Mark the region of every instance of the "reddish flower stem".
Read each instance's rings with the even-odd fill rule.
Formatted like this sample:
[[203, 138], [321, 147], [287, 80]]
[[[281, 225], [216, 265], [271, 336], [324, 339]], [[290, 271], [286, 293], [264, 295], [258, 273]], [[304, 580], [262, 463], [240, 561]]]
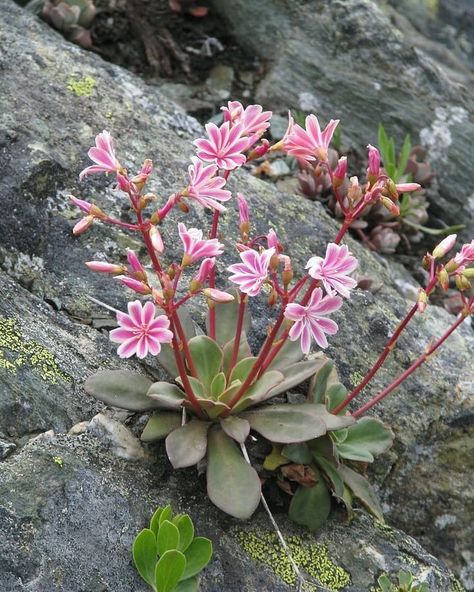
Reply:
[[229, 370], [229, 379], [237, 361], [238, 355], [241, 337], [247, 302], [247, 295], [240, 293], [239, 309], [235, 337], [230, 365]]
[[330, 176], [332, 187], [334, 194], [344, 216], [347, 217], [348, 213], [348, 209], [344, 204], [343, 198], [341, 197], [339, 192], [334, 183], [334, 174], [329, 162], [326, 162], [326, 168]]
[[[337, 414], [345, 408], [365, 387], [372, 379], [378, 371], [392, 350], [393, 350], [400, 335], [414, 316], [418, 309], [418, 304], [415, 303], [405, 317], [400, 323], [377, 360], [373, 366], [360, 383], [356, 387], [336, 408], [332, 410], [332, 414]], [[429, 295], [433, 290], [437, 283], [436, 278], [433, 278], [428, 285], [426, 289], [426, 294]]]
[[108, 216], [105, 218], [100, 218], [98, 219], [106, 223], [119, 226], [133, 231], [138, 231], [140, 230], [140, 226], [135, 224], [130, 224], [114, 218]]
[[[395, 389], [432, 355], [455, 330], [462, 323], [469, 313], [469, 309], [467, 307], [460, 315], [454, 324], [424, 353], [404, 372], [392, 383], [378, 394], [372, 398], [365, 404], [356, 411], [352, 413], [352, 417], [359, 417], [390, 394]], [[469, 305], [470, 307], [474, 301], [474, 298], [472, 298]]]
[[289, 330], [287, 328], [277, 342], [273, 344], [273, 348], [267, 357], [262, 366], [260, 371], [259, 376], [263, 374], [267, 369], [273, 361], [280, 351], [288, 338]]

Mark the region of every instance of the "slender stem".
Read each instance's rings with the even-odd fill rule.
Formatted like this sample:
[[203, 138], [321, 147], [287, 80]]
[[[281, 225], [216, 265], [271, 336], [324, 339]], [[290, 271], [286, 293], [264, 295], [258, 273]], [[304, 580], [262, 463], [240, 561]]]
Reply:
[[346, 217], [334, 241], [336, 243], [334, 244], [339, 244], [349, 228], [353, 221], [350, 217]]
[[284, 332], [278, 340], [278, 341], [273, 344], [273, 347], [266, 358], [263, 364], [259, 373], [259, 376], [263, 374], [267, 369], [273, 361], [280, 351], [286, 342], [289, 334], [289, 329], [284, 331]]
[[[418, 309], [417, 303], [415, 303], [405, 317], [399, 324], [392, 336], [387, 343], [384, 349], [371, 369], [362, 380], [354, 389], [336, 408], [332, 410], [332, 414], [337, 414], [345, 408], [365, 387], [372, 379], [381, 367], [388, 356], [395, 346], [400, 335], [414, 316]], [[437, 282], [436, 278], [433, 278], [430, 282], [426, 289], [426, 294], [429, 295], [435, 287]]]
[[136, 231], [140, 230], [140, 226], [139, 225], [127, 223], [108, 216], [101, 221], [111, 224], [115, 225], [131, 230]]
[[235, 338], [233, 348], [231, 360], [228, 374], [229, 380], [237, 361], [243, 324], [247, 302], [247, 294], [240, 294], [240, 299], [238, 315]]
[[[209, 335], [211, 339], [216, 340], [216, 311], [213, 303], [209, 305]], [[217, 237], [218, 226], [220, 214], [219, 210], [215, 210], [213, 216], [211, 233], [210, 238], [213, 239]], [[213, 268], [209, 275], [209, 286], [211, 289], [215, 288], [215, 268]]]
[[[354, 417], [359, 417], [387, 396], [394, 390], [420, 366], [429, 358], [458, 327], [464, 320], [469, 313], [467, 309], [461, 313], [455, 323], [431, 346], [406, 370], [394, 381], [387, 387], [371, 399], [351, 415]], [[471, 300], [471, 305], [474, 300], [474, 296]]]
[[328, 172], [330, 176], [332, 187], [334, 194], [344, 216], [347, 217], [348, 213], [348, 209], [347, 208], [344, 204], [343, 200], [338, 190], [335, 186], [334, 181], [334, 174], [329, 162], [325, 162], [326, 166]]
[[176, 331], [183, 349], [183, 351], [187, 365], [192, 376], [197, 377], [197, 373], [187, 341], [185, 333], [178, 315], [174, 310], [171, 314]]

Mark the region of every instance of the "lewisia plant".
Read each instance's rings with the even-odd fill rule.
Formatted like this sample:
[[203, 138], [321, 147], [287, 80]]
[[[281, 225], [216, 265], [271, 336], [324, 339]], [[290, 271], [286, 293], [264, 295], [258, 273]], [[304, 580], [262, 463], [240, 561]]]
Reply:
[[[353, 177], [347, 199], [342, 199], [338, 190], [346, 179], [346, 159], [342, 159], [333, 170], [328, 159], [328, 149], [338, 121], [332, 119], [323, 131], [315, 115], [308, 116], [305, 129], [290, 120], [284, 138], [272, 146], [264, 137], [272, 114], [256, 104], [246, 108], [234, 101], [224, 108], [224, 123], [206, 125], [206, 137], [195, 140], [196, 154], [189, 167], [187, 184], [164, 201], [144, 190], [153, 167], [148, 159], [137, 174], [131, 177], [116, 155], [114, 141], [107, 131], [100, 133], [88, 154], [94, 163], [81, 173], [81, 178], [98, 172], [115, 176], [117, 190], [126, 196], [136, 219], [132, 224], [112, 217], [93, 204], [75, 197], [70, 198], [86, 215], [74, 226], [74, 234], [82, 234], [95, 222], [114, 224], [141, 237], [148, 256], [144, 262], [130, 249], [123, 262], [89, 261], [87, 265], [93, 271], [110, 275], [136, 294], [125, 312], [117, 312], [118, 327], [109, 333], [121, 358], [156, 356], [171, 380], [153, 383], [140, 374], [122, 370], [103, 370], [86, 380], [86, 392], [109, 405], [151, 414], [141, 437], [146, 442], [165, 439], [168, 458], [175, 469], [199, 465], [205, 467], [208, 495], [214, 504], [232, 516], [248, 519], [261, 502], [261, 483], [272, 478], [288, 497], [290, 518], [315, 530], [326, 520], [333, 500], [338, 500], [350, 515], [353, 496], [382, 520], [380, 507], [367, 479], [355, 469], [389, 448], [394, 438], [391, 430], [378, 419], [364, 415], [421, 365], [474, 310], [470, 289], [473, 276], [474, 244], [466, 245], [444, 265], [441, 261], [455, 246], [456, 235], [446, 238], [422, 261], [430, 276], [417, 301], [398, 326], [373, 367], [351, 393], [339, 382], [333, 365], [321, 352], [338, 329], [334, 316], [357, 285], [351, 275], [359, 263], [342, 241], [352, 223], [371, 205], [378, 202], [395, 212], [400, 193], [418, 190], [417, 183], [398, 185], [384, 171], [377, 148], [369, 146], [369, 170], [365, 183]], [[303, 162], [315, 161], [326, 168], [332, 181], [332, 189], [344, 215], [344, 224], [323, 253], [309, 253], [304, 275], [296, 277], [290, 256], [285, 253], [274, 228], [265, 236], [252, 234], [251, 206], [240, 192], [233, 198], [227, 187], [227, 179], [234, 170], [271, 150], [283, 150]], [[382, 391], [358, 407], [352, 403], [378, 371], [412, 317], [423, 312], [435, 287], [446, 290], [452, 280], [460, 291], [465, 306], [456, 320], [411, 366]], [[258, 352], [251, 349], [248, 339], [253, 329], [248, 305], [251, 298], [263, 299], [275, 310], [268, 332]], [[223, 242], [218, 230], [221, 213], [229, 206], [239, 212], [238, 240]], [[178, 260], [171, 258], [160, 229], [173, 209], [183, 219], [170, 232], [174, 243], [182, 246]], [[212, 211], [210, 228], [192, 228], [184, 218], [190, 206]], [[207, 319], [205, 329], [193, 321], [187, 306], [192, 298], [205, 303]], [[309, 379], [306, 402], [290, 405], [284, 393]], [[218, 279], [216, 263], [225, 250], [234, 261]], [[250, 460], [259, 454], [257, 472]], [[262, 465], [261, 450], [267, 454]]]

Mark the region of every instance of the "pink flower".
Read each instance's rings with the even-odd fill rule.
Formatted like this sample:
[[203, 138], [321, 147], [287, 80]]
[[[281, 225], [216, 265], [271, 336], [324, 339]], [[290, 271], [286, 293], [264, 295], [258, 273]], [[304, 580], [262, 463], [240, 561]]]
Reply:
[[380, 171], [380, 154], [377, 148], [369, 144], [367, 147], [368, 149], [368, 167], [367, 171], [369, 179], [372, 183], [378, 178]]
[[248, 138], [242, 138], [243, 124], [234, 125], [231, 129], [229, 122], [225, 122], [219, 127], [212, 123], [207, 124], [205, 127], [208, 135], [208, 139], [198, 139], [193, 142], [198, 147], [197, 156], [203, 160], [211, 162], [215, 161], [218, 167], [227, 170], [232, 170], [242, 165], [246, 162], [246, 157], [241, 153], [248, 148]]
[[315, 279], [322, 281], [327, 292], [330, 293], [334, 290], [343, 296], [349, 299], [350, 295], [349, 290], [354, 288], [357, 284], [356, 280], [347, 276], [357, 267], [358, 263], [357, 259], [351, 255], [347, 246], [345, 245], [340, 246], [334, 243], [330, 243], [327, 247], [326, 255], [324, 259], [316, 256], [309, 259], [306, 265], [306, 269], [309, 269], [309, 275]]
[[231, 192], [227, 190], [222, 189], [227, 182], [224, 178], [216, 175], [218, 168], [216, 165], [212, 165], [204, 166], [201, 160], [193, 156], [192, 160], [193, 164], [188, 167], [190, 183], [183, 195], [196, 200], [204, 207], [221, 211], [225, 211], [225, 207], [220, 202], [227, 202], [231, 197]]
[[464, 244], [460, 251], [454, 258], [454, 262], [458, 265], [465, 265], [474, 261], [474, 238], [470, 243]]
[[250, 105], [244, 109], [241, 103], [237, 101], [228, 101], [228, 107], [221, 107], [221, 109], [224, 113], [224, 121], [234, 124], [243, 124], [241, 135], [250, 135], [254, 134], [261, 135], [264, 131], [268, 129], [270, 125], [269, 121], [272, 116], [272, 111], [264, 111], [261, 105]]
[[282, 247], [281, 243], [279, 241], [275, 231], [271, 228], [266, 237], [267, 239], [267, 244], [269, 248], [274, 248], [277, 253], [281, 252], [283, 250]]
[[319, 347], [326, 348], [328, 344], [325, 333], [332, 335], [336, 334], [338, 327], [337, 323], [325, 316], [340, 309], [343, 301], [338, 295], [328, 295], [323, 297], [323, 293], [320, 288], [316, 288], [312, 293], [307, 307], [296, 303], [291, 303], [287, 305], [284, 313], [285, 318], [295, 322], [289, 332], [289, 337], [292, 342], [300, 339], [301, 350], [304, 354], [308, 354], [310, 349], [312, 339], [314, 339]]
[[290, 124], [284, 139], [284, 150], [298, 159], [306, 162], [318, 159], [327, 162], [328, 156], [328, 148], [336, 128], [340, 120], [331, 120], [322, 132], [317, 118], [314, 114], [306, 117], [306, 130], [296, 124]]
[[232, 274], [229, 279], [239, 285], [240, 290], [250, 296], [255, 296], [259, 293], [264, 282], [267, 278], [270, 261], [275, 252], [275, 248], [270, 248], [259, 254], [255, 250], [251, 249], [246, 250], [239, 254], [243, 263], [233, 264], [227, 268]]
[[140, 301], [137, 300], [128, 304], [128, 315], [121, 312], [117, 312], [117, 320], [120, 327], [115, 329], [110, 332], [110, 340], [116, 343], [121, 343], [117, 351], [118, 355], [123, 358], [128, 358], [135, 354], [141, 359], [145, 358], [148, 354], [157, 355], [161, 352], [161, 343], [170, 343], [173, 338], [173, 333], [168, 329], [170, 324], [168, 317], [163, 314], [155, 318], [155, 305], [151, 302], [147, 302], [143, 307]]
[[338, 164], [334, 170], [333, 175], [336, 185], [339, 186], [343, 183], [346, 177], [347, 171], [347, 157], [343, 156], [338, 160]]
[[183, 223], [179, 223], [178, 226], [179, 234], [184, 246], [184, 253], [182, 265], [185, 266], [189, 265], [199, 259], [206, 257], [213, 257], [222, 254], [224, 247], [217, 239], [210, 239], [206, 240], [202, 238], [204, 233], [201, 230], [194, 228], [187, 229]]
[[215, 258], [214, 257], [210, 258], [207, 258], [203, 260], [197, 273], [193, 279], [200, 284], [204, 284], [213, 270], [215, 266]]
[[97, 135], [95, 139], [96, 146], [89, 149], [88, 154], [89, 158], [97, 164], [88, 167], [81, 172], [79, 178], [82, 180], [84, 176], [95, 173], [102, 172], [110, 172], [115, 173], [120, 171], [122, 167], [116, 158], [113, 139], [109, 132], [104, 130], [102, 133]]

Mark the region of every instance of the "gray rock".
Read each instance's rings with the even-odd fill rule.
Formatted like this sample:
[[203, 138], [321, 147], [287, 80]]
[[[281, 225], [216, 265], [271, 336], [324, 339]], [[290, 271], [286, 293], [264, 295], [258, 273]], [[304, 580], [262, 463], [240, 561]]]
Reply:
[[[212, 539], [214, 547], [213, 560], [202, 576], [201, 589], [207, 592], [284, 592], [292, 590], [292, 572], [265, 513], [259, 510], [250, 523], [242, 523], [222, 514], [207, 501], [204, 484], [195, 478], [194, 469], [172, 473], [161, 449], [154, 461], [127, 462], [118, 458], [90, 434], [78, 436], [61, 436], [34, 439], [17, 455], [3, 462], [0, 477], [0, 589], [10, 592], [131, 592], [144, 592], [149, 589], [140, 579], [132, 565], [131, 548], [134, 537], [146, 525], [157, 506], [170, 503], [176, 512], [190, 512], [198, 534]], [[349, 525], [333, 520], [316, 536], [310, 536], [280, 515], [277, 519], [302, 569], [310, 570], [309, 581], [322, 583], [327, 591], [367, 592], [382, 572], [393, 574], [402, 569], [429, 583], [432, 591], [457, 592], [455, 580], [442, 564], [428, 554], [411, 537], [361, 515]]]
[[[464, 222], [471, 229], [465, 233], [466, 239], [472, 235], [474, 212], [471, 187], [471, 139], [474, 133], [473, 112], [473, 74], [462, 66], [456, 81], [452, 79], [453, 65], [432, 61], [430, 48], [414, 47], [410, 37], [394, 25], [378, 3], [367, 0], [326, 0], [316, 3], [299, 0], [237, 0], [231, 3], [224, 0], [213, 0], [213, 4], [239, 42], [268, 63], [268, 71], [258, 87], [257, 97], [265, 106], [285, 111], [289, 108], [316, 111], [326, 121], [330, 118], [340, 118], [345, 138], [359, 151], [368, 143], [376, 144], [378, 123], [383, 122], [387, 130], [400, 141], [407, 132], [416, 142], [419, 136], [429, 150], [429, 158], [437, 174], [438, 188], [430, 194], [432, 210], [450, 223]], [[420, 5], [424, 3], [406, 0], [405, 4]], [[247, 26], [250, 18], [253, 26]]]
[[[108, 179], [95, 177], [78, 186], [77, 175], [88, 163], [86, 155], [96, 133], [105, 128], [115, 135], [121, 160], [134, 171], [146, 157], [152, 157], [157, 168], [149, 189], [158, 195], [161, 203], [186, 180], [186, 168], [193, 151], [192, 139], [202, 134], [202, 128], [160, 93], [131, 74], [63, 41], [61, 37], [8, 1], [0, 0], [2, 91], [0, 98], [0, 203], [4, 213], [0, 218], [0, 261], [5, 270], [26, 289], [2, 275], [1, 314], [12, 320], [18, 340], [50, 352], [48, 369], [55, 368], [56, 384], [43, 378], [44, 367], [35, 366], [36, 358], [19, 356], [15, 346], [0, 341], [3, 359], [18, 366], [14, 375], [5, 363], [0, 364], [0, 430], [20, 447], [29, 436], [50, 429], [65, 432], [74, 424], [91, 418], [100, 408], [79, 388], [85, 378], [99, 367], [119, 367], [114, 348], [101, 333], [73, 320], [87, 321], [105, 312], [86, 298], [90, 294], [122, 310], [130, 297], [114, 280], [89, 272], [82, 262], [101, 258], [120, 262], [125, 246], [140, 247], [136, 238], [111, 227], [97, 227], [76, 239], [70, 234], [76, 215], [65, 196], [71, 190], [84, 199], [92, 198], [99, 206], [116, 215], [127, 214]], [[443, 463], [443, 480], [438, 483], [431, 476], [438, 475], [440, 459], [447, 459], [454, 448], [462, 449], [473, 414], [474, 392], [468, 376], [472, 368], [473, 333], [467, 325], [451, 338], [448, 346], [377, 411], [397, 431], [397, 444], [384, 461], [375, 466], [389, 516], [423, 538], [422, 542], [458, 569], [464, 567], [463, 554], [471, 548], [473, 533], [473, 489], [470, 485], [474, 456]], [[375, 296], [365, 292], [356, 293], [337, 317], [341, 329], [328, 350], [339, 366], [342, 379], [349, 387], [360, 373], [365, 373], [408, 305], [394, 285], [394, 280], [412, 281], [408, 273], [394, 263], [386, 266], [350, 239], [348, 243], [360, 261], [361, 272], [384, 286]], [[323, 253], [325, 244], [335, 236], [336, 226], [319, 206], [278, 191], [272, 186], [241, 172], [231, 178], [229, 186], [251, 197], [256, 235], [274, 226], [300, 271], [310, 254]], [[440, 335], [452, 318], [444, 311], [434, 308], [414, 323], [373, 385], [372, 393], [399, 374], [433, 335]], [[254, 305], [254, 344], [266, 332], [266, 311], [257, 301]], [[224, 238], [234, 236], [238, 216], [231, 205], [221, 227]], [[164, 228], [164, 239], [171, 257], [181, 249], [172, 223]], [[206, 212], [193, 209], [186, 219], [188, 226], [203, 226], [210, 221]], [[163, 376], [154, 360], [130, 364], [155, 377]], [[447, 525], [439, 538], [436, 522], [448, 513], [456, 517], [456, 526]], [[219, 264], [223, 267], [236, 257], [231, 248]], [[40, 300], [61, 303], [61, 311], [53, 311]], [[422, 460], [426, 480], [420, 479], [417, 468]], [[3, 462], [16, 462], [16, 453]], [[44, 553], [34, 561], [46, 561]], [[173, 218], [183, 220], [180, 211]]]

